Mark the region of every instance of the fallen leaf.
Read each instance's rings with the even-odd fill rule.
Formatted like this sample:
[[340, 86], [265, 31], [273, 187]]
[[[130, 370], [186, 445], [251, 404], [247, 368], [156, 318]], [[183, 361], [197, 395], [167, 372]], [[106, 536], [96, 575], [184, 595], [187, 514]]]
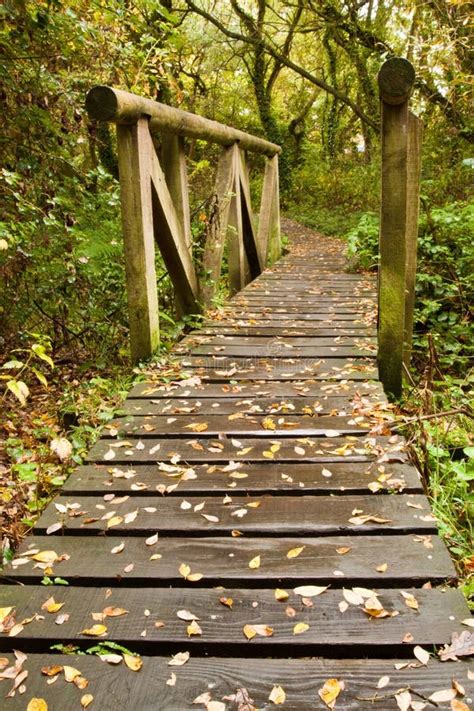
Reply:
[[329, 709], [334, 709], [336, 702], [337, 698], [345, 686], [338, 679], [332, 678], [326, 681], [323, 686], [318, 691], [319, 696]]
[[175, 673], [173, 671], [170, 676], [166, 681], [166, 685], [171, 686], [169, 687], [174, 687], [176, 683], [177, 677]]
[[274, 430], [276, 429], [276, 425], [274, 421], [271, 417], [267, 417], [262, 420], [262, 427], [267, 430]]
[[190, 573], [191, 572], [191, 568], [187, 564], [183, 563], [179, 565], [179, 573], [186, 579]]
[[114, 516], [108, 520], [107, 523], [107, 528], [109, 529], [116, 526], [120, 525], [124, 520], [125, 519], [121, 516]]
[[406, 606], [414, 610], [418, 610], [419, 609], [419, 605], [417, 600], [414, 596], [414, 595], [405, 591], [401, 590], [400, 593], [401, 594], [405, 601]]
[[48, 706], [47, 702], [43, 699], [34, 697], [29, 702], [27, 707], [27, 711], [48, 711]]
[[187, 627], [187, 631], [188, 637], [202, 635], [202, 630], [200, 626], [196, 620], [193, 620]]
[[42, 551], [30, 557], [34, 560], [39, 562], [52, 564], [56, 561], [58, 557], [56, 551]]
[[468, 630], [466, 630], [461, 633], [453, 632], [451, 638], [451, 645], [446, 645], [437, 653], [440, 657], [441, 661], [445, 661], [452, 660], [456, 661], [459, 656], [470, 656], [474, 654], [474, 634]]
[[81, 697], [80, 702], [83, 709], [87, 708], [92, 703], [94, 698], [92, 694], [86, 694]]
[[404, 690], [394, 696], [398, 707], [402, 711], [408, 711], [411, 707], [412, 698], [410, 692]]
[[102, 611], [102, 615], [105, 617], [116, 617], [124, 615], [129, 613], [129, 611], [125, 609], [118, 607], [107, 607]]
[[188, 610], [184, 609], [180, 610], [176, 613], [178, 618], [185, 621], [192, 621], [199, 620], [199, 617], [198, 617]]
[[280, 705], [285, 703], [286, 699], [286, 694], [284, 690], [281, 686], [275, 685], [272, 690], [269, 696], [269, 700], [276, 705]]
[[253, 638], [258, 635], [259, 636], [268, 637], [273, 635], [273, 628], [266, 625], [260, 624], [253, 625], [249, 624], [246, 624], [243, 629], [244, 634], [248, 640]]
[[42, 604], [41, 609], [46, 611], [50, 613], [55, 613], [59, 611], [64, 605], [64, 603], [57, 603], [54, 598], [55, 597], [50, 597], [49, 599], [45, 601], [46, 602]]
[[376, 567], [376, 571], [381, 573], [385, 573], [386, 572], [388, 568], [388, 564], [386, 563], [384, 563]]
[[143, 664], [143, 660], [138, 656], [123, 653], [123, 658], [126, 665], [130, 670], [137, 672], [142, 668]]
[[125, 544], [126, 543], [122, 542], [120, 544], [112, 548], [111, 551], [112, 554], [117, 554], [121, 553], [124, 549], [125, 548]]
[[353, 549], [350, 547], [338, 547], [340, 548], [336, 548], [336, 553], [340, 555], [344, 555], [350, 552]]
[[207, 706], [210, 703], [211, 699], [211, 694], [208, 690], [195, 698], [192, 702], [194, 704], [198, 704]]
[[107, 627], [102, 624], [97, 624], [89, 628], [83, 630], [79, 633], [88, 636], [104, 636], [107, 632]]
[[43, 675], [51, 677], [51, 676], [55, 676], [64, 670], [62, 665], [52, 665], [50, 666], [46, 666], [41, 668], [41, 672]]
[[67, 682], [73, 682], [76, 678], [81, 676], [82, 674], [79, 670], [73, 667], [66, 665], [63, 668], [64, 675]]
[[378, 680], [377, 685], [377, 689], [381, 689], [386, 687], [389, 683], [390, 681], [390, 677], [388, 676], [383, 676]]
[[448, 689], [445, 689], [432, 693], [429, 697], [430, 700], [436, 703], [448, 702], [454, 699], [457, 694], [456, 690], [452, 688]]
[[185, 426], [185, 428], [189, 429], [194, 432], [203, 432], [207, 430], [208, 428], [208, 424], [204, 422], [199, 422], [197, 423], [191, 423]]
[[452, 699], [454, 700], [451, 700], [451, 710], [454, 711], [471, 711], [468, 705], [461, 701], [456, 699]]
[[233, 604], [233, 600], [232, 598], [220, 597], [219, 600], [220, 603], [230, 609], [232, 609]]
[[291, 549], [287, 552], [286, 557], [289, 559], [297, 558], [301, 553], [304, 549], [305, 547], [304, 545], [302, 546]]
[[312, 597], [317, 596], [321, 594], [327, 590], [329, 586], [321, 587], [323, 586], [305, 585], [304, 586], [300, 586], [294, 589], [294, 592], [299, 595], [305, 597]]
[[414, 655], [418, 660], [422, 664], [426, 666], [428, 663], [430, 659], [430, 655], [428, 651], [422, 648], [422, 647], [418, 645], [414, 647], [413, 651]]
[[69, 459], [72, 453], [72, 444], [65, 438], [56, 438], [51, 441], [50, 447], [51, 451], [55, 453], [60, 460], [61, 461], [65, 461]]
[[199, 573], [192, 573], [187, 576], [187, 580], [191, 582], [196, 582], [200, 580], [204, 577], [203, 574]]
[[158, 533], [155, 533], [155, 534], [149, 537], [145, 540], [146, 545], [151, 546], [156, 544], [158, 540]]
[[293, 633], [294, 635], [298, 635], [303, 633], [310, 629], [310, 625], [306, 623], [302, 622], [300, 622], [295, 625], [293, 629]]
[[169, 666], [180, 666], [184, 665], [188, 661], [190, 657], [190, 653], [186, 651], [187, 652], [180, 652], [175, 655], [173, 655], [171, 659], [168, 663]]
[[274, 593], [276, 601], [286, 601], [289, 597], [289, 593], [283, 589], [279, 589], [277, 588]]
[[256, 569], [260, 568], [261, 560], [261, 559], [260, 555], [257, 555], [257, 556], [250, 560], [247, 566], [251, 569]]

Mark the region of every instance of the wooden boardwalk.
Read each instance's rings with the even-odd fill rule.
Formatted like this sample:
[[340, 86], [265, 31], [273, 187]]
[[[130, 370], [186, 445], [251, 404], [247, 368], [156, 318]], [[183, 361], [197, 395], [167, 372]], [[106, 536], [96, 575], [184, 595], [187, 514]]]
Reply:
[[[474, 693], [466, 662], [441, 661], [434, 650], [470, 633], [462, 623], [470, 614], [461, 594], [453, 586], [456, 574], [401, 436], [390, 430], [391, 411], [377, 378], [375, 314], [376, 283], [372, 277], [348, 274], [340, 242], [302, 231], [286, 255], [173, 350], [181, 365], [181, 379], [142, 382], [131, 390], [120, 416], [103, 430], [102, 436], [20, 548], [0, 590], [0, 608], [11, 608], [0, 637], [1, 652], [12, 662], [15, 648], [18, 668], [1, 683], [4, 697], [15, 683], [20, 689], [0, 707], [24, 710], [32, 696], [46, 700], [49, 709], [79, 709], [89, 702], [92, 709], [248, 711], [276, 707], [303, 711], [328, 708], [336, 694], [336, 709], [468, 708]], [[139, 672], [126, 667], [140, 664], [108, 646], [109, 658], [51, 653], [52, 644], [74, 645], [80, 651], [111, 641], [144, 656]], [[41, 585], [44, 578], [69, 585]], [[428, 664], [417, 644], [432, 655]], [[434, 691], [446, 693], [429, 701]]]

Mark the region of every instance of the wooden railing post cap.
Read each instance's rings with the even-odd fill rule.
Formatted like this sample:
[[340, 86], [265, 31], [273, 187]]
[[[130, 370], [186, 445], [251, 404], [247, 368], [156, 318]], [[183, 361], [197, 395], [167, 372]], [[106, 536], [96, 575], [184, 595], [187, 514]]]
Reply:
[[86, 96], [86, 108], [90, 118], [102, 121], [115, 121], [117, 118], [119, 103], [116, 91], [110, 87], [103, 85], [97, 85], [90, 89]]
[[415, 71], [413, 66], [407, 59], [399, 57], [394, 57], [385, 61], [380, 69], [377, 77], [379, 89], [380, 97], [386, 104], [395, 105], [401, 104], [408, 100], [412, 92], [415, 79]]

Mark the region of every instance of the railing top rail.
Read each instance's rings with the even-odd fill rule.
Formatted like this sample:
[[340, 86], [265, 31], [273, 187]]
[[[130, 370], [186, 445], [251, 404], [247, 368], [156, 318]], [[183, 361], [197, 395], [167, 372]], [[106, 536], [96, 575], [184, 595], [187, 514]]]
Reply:
[[150, 130], [200, 139], [223, 145], [230, 145], [237, 142], [242, 149], [271, 156], [281, 152], [281, 146], [220, 123], [131, 93], [105, 86], [98, 85], [92, 88], [88, 93], [86, 99], [86, 107], [91, 118], [121, 124], [131, 124], [137, 121], [140, 116], [148, 116], [150, 120]]

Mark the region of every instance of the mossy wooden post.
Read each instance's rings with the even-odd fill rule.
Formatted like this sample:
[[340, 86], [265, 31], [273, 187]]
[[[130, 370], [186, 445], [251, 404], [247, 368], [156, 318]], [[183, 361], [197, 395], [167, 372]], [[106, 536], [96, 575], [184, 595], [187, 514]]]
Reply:
[[127, 290], [131, 352], [132, 361], [136, 362], [150, 357], [159, 345], [158, 303], [155, 264], [155, 255], [151, 182], [150, 178], [151, 162], [151, 142], [147, 117], [142, 117], [131, 125], [117, 125], [118, 158], [121, 192], [121, 203]]
[[[413, 311], [413, 295], [407, 299], [407, 287], [413, 291], [414, 279], [407, 279], [408, 272], [413, 273], [413, 241], [416, 246], [416, 224], [414, 218], [414, 207], [418, 202], [418, 189], [414, 190], [413, 181], [416, 172], [410, 168], [411, 161], [408, 155], [414, 144], [409, 139], [409, 116], [408, 103], [415, 77], [413, 66], [406, 59], [394, 58], [384, 63], [378, 75], [378, 80], [381, 102], [381, 142], [382, 158], [379, 286], [378, 356], [380, 377], [386, 391], [396, 397], [401, 395], [404, 354], [406, 335], [405, 327], [412, 319], [407, 312], [409, 302]], [[411, 264], [407, 270], [408, 258]]]
[[266, 159], [265, 169], [260, 208], [258, 231], [258, 243], [261, 263], [264, 267], [276, 261], [281, 255], [280, 215], [279, 210], [279, 187], [278, 154], [276, 154], [272, 157]]

